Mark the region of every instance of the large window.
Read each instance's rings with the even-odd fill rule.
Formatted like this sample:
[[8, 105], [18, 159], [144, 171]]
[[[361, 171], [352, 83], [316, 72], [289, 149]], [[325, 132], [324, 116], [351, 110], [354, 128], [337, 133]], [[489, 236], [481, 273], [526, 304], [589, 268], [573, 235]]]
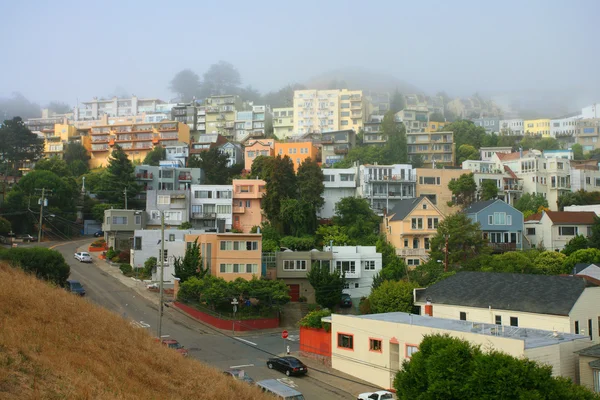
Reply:
[[423, 219], [421, 218], [412, 218], [411, 225], [412, 229], [423, 229]]
[[529, 235], [535, 235], [536, 233], [535, 228], [526, 228], [526, 234]]
[[157, 204], [162, 205], [166, 205], [170, 204], [170, 196], [168, 195], [158, 195]]
[[338, 333], [337, 340], [337, 344], [338, 348], [342, 348], [346, 349], [353, 350], [353, 335], [341, 333]]
[[348, 273], [352, 273], [352, 274], [356, 272], [355, 267], [355, 261], [336, 261], [336, 269], [343, 272]]
[[518, 317], [510, 317], [510, 326], [516, 327], [520, 326], [518, 324]]
[[437, 229], [438, 227], [439, 219], [436, 217], [432, 217], [434, 218], [428, 218], [428, 224], [427, 228], [430, 229]]
[[230, 214], [231, 212], [231, 206], [229, 205], [217, 205], [216, 208], [216, 212], [220, 214]]
[[212, 191], [202, 190], [198, 191], [195, 191], [194, 193], [194, 197], [197, 198], [212, 198]]
[[232, 197], [232, 192], [230, 191], [217, 191], [216, 193], [217, 197], [215, 198], [226, 199], [231, 199]]
[[576, 236], [578, 233], [578, 228], [576, 227], [563, 226], [559, 226], [559, 235], [564, 236]]
[[127, 225], [128, 221], [127, 217], [126, 216], [124, 217], [113, 216], [112, 219], [112, 224], [119, 225]]
[[368, 260], [364, 261], [364, 270], [375, 270], [375, 261], [373, 260]]
[[305, 260], [284, 260], [283, 265], [283, 270], [290, 271], [298, 270], [301, 271], [306, 271], [307, 267], [307, 261]]
[[382, 341], [383, 340], [370, 338], [369, 341], [369, 350], [375, 352], [382, 352]]

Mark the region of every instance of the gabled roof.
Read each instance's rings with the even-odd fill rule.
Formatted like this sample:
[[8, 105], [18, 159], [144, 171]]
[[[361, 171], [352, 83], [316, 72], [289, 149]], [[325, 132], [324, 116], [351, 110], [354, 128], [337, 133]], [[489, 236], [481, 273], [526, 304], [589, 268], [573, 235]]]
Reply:
[[596, 213], [589, 211], [545, 211], [545, 213], [555, 225], [560, 224], [587, 224], [592, 225], [595, 223]]
[[504, 170], [510, 175], [512, 179], [519, 179], [518, 177], [510, 167], [506, 166], [504, 166]]
[[389, 221], [399, 221], [403, 220], [419, 205], [421, 201], [427, 197], [423, 195], [416, 198], [406, 199], [399, 201], [389, 214], [393, 216]]
[[592, 357], [596, 357], [600, 358], [600, 344], [585, 348], [578, 351], [575, 352], [580, 355]]
[[573, 274], [578, 274], [587, 268], [591, 266], [593, 266], [597, 268], [600, 268], [600, 266], [597, 265], [592, 263], [576, 263], [573, 269]]
[[490, 200], [478, 202], [474, 202], [463, 211], [467, 214], [476, 214], [478, 213], [489, 206], [501, 200], [497, 199], [494, 199]]
[[540, 221], [543, 214], [544, 213], [536, 213], [529, 216], [524, 219], [525, 222], [532, 221]]
[[423, 302], [429, 300], [433, 303], [435, 316], [435, 304], [443, 304], [478, 308], [508, 310], [543, 314], [567, 316], [583, 292], [586, 287], [594, 287], [598, 285], [578, 276], [556, 276], [508, 273], [476, 272], [460, 272], [455, 275], [416, 293], [416, 301]]

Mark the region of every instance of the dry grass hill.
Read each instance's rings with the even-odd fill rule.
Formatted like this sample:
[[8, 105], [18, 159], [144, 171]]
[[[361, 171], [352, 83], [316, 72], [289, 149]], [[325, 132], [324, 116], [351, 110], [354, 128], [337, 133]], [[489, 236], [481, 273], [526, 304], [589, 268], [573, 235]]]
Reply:
[[0, 264], [0, 398], [4, 400], [13, 399], [219, 399], [265, 399], [258, 389], [224, 376], [217, 370], [191, 359], [185, 359], [175, 352], [155, 343], [145, 330], [132, 327], [120, 317], [85, 300], [26, 274], [5, 264]]

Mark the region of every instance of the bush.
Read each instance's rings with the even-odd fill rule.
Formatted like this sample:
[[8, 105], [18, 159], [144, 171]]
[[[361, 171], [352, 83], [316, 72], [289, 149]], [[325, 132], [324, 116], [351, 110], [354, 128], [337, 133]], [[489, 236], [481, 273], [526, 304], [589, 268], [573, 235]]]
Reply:
[[91, 247], [100, 248], [104, 247], [106, 245], [106, 241], [103, 239], [98, 239], [94, 241], [93, 241], [91, 245]]
[[181, 224], [178, 229], [183, 230], [185, 230], [192, 229], [192, 225], [191, 222], [187, 221]]
[[129, 276], [132, 274], [133, 270], [132, 266], [131, 265], [126, 263], [121, 263], [123, 264], [120, 264], [119, 268], [124, 275]]
[[119, 263], [120, 261], [119, 257], [120, 256], [116, 255], [110, 259], [111, 261], [115, 263]]
[[316, 238], [313, 236], [296, 237], [292, 236], [284, 236], [280, 241], [280, 247], [286, 247], [295, 251], [308, 251], [316, 247]]
[[320, 310], [316, 310], [309, 313], [302, 318], [299, 322], [299, 326], [309, 328], [324, 328], [324, 324], [321, 319], [331, 315], [331, 311], [328, 309], [322, 309]]
[[124, 263], [130, 263], [130, 252], [128, 251], [122, 251], [118, 254], [119, 262]]
[[113, 248], [114, 247], [110, 247], [106, 253], [106, 258], [110, 260], [112, 260], [117, 254]]
[[299, 296], [298, 301], [299, 302], [306, 302], [307, 300], [308, 299], [304, 296]]
[[57, 251], [39, 247], [33, 247], [31, 248], [11, 248], [6, 251], [0, 252], [0, 258], [9, 261], [12, 265], [20, 268], [29, 273], [35, 274], [37, 278], [47, 280], [60, 286], [64, 286], [70, 274], [70, 268], [61, 254]]
[[367, 314], [371, 314], [371, 308], [369, 299], [367, 297], [363, 297], [360, 299], [359, 308], [360, 314], [364, 314], [363, 315]]

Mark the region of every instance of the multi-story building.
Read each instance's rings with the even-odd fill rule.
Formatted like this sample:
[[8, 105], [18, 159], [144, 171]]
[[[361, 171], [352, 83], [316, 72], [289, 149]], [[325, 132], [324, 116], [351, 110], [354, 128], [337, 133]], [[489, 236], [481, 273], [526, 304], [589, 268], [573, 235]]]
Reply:
[[287, 155], [293, 161], [295, 170], [296, 171], [303, 161], [308, 158], [314, 161], [320, 161], [319, 152], [318, 148], [311, 142], [275, 142], [274, 150], [275, 156], [279, 155], [283, 157]]
[[456, 212], [456, 208], [448, 205], [453, 199], [452, 193], [448, 187], [450, 181], [458, 179], [466, 171], [459, 169], [447, 169], [425, 168], [416, 168], [416, 196], [425, 196], [441, 211], [443, 215], [447, 216]]
[[372, 209], [380, 215], [384, 214], [385, 210], [391, 210], [399, 202], [404, 199], [415, 197], [416, 176], [415, 171], [410, 164], [394, 164], [392, 165], [361, 165], [359, 168], [359, 183], [357, 195], [367, 199]]
[[386, 112], [390, 110], [390, 94], [386, 92], [381, 92], [366, 91], [364, 94], [367, 104], [367, 116], [369, 120], [374, 116], [383, 116]]
[[495, 199], [479, 202], [474, 202], [467, 207], [463, 212], [475, 223], [479, 223], [484, 238], [494, 253], [502, 253], [508, 251], [523, 250], [524, 219], [521, 212], [500, 199]]
[[550, 136], [557, 138], [565, 136], [569, 136], [571, 137], [575, 136], [577, 128], [577, 121], [582, 118], [578, 115], [576, 116], [572, 116], [557, 118], [551, 120], [550, 131]]
[[190, 218], [190, 189], [184, 189], [182, 190], [148, 190], [146, 193], [146, 208], [147, 218], [146, 227], [149, 229], [160, 229], [162, 222], [162, 214], [164, 214], [164, 223], [166, 227], [176, 227], [185, 222], [189, 222]]
[[264, 139], [256, 140], [252, 139], [247, 141], [244, 149], [245, 154], [244, 159], [245, 167], [245, 171], [250, 171], [252, 167], [252, 164], [255, 159], [260, 156], [274, 156], [274, 151], [275, 141], [272, 139]]
[[491, 161], [492, 158], [495, 153], [512, 153], [512, 147], [481, 147], [480, 150], [480, 157], [481, 161]]
[[491, 161], [467, 160], [462, 163], [463, 170], [465, 174], [469, 171], [473, 173], [473, 177], [478, 189], [477, 199], [479, 198], [483, 184], [487, 181], [492, 181], [498, 189], [497, 198], [513, 206], [523, 194], [523, 181], [511, 171], [509, 167], [505, 166], [499, 166], [495, 163]]
[[146, 214], [144, 211], [136, 210], [109, 209], [104, 211], [104, 219], [102, 225], [102, 230], [104, 233], [104, 238], [109, 248], [113, 247], [114, 251], [129, 250], [131, 246], [130, 239], [133, 235], [134, 231], [145, 227]]
[[488, 134], [495, 133], [500, 133], [500, 119], [497, 117], [485, 117], [481, 118], [472, 119], [474, 124], [479, 127], [483, 127]]
[[90, 168], [96, 168], [107, 164], [111, 149], [115, 145], [119, 145], [127, 154], [130, 160], [139, 162], [144, 160], [147, 154], [157, 145], [167, 146], [176, 145], [181, 142], [185, 143], [189, 143], [190, 138], [189, 127], [185, 124], [174, 122], [159, 122], [159, 123], [95, 126], [91, 128], [91, 142], [89, 151], [91, 152]]
[[430, 120], [426, 129], [425, 128], [425, 132], [436, 132], [441, 131], [444, 127], [445, 126], [449, 124], [449, 122], [432, 121]]
[[428, 261], [431, 241], [436, 234], [438, 225], [444, 218], [444, 214], [425, 196], [421, 196], [416, 198], [406, 199], [399, 202], [384, 216], [381, 230], [385, 233], [386, 239], [396, 250], [396, 254], [402, 258], [408, 266], [412, 268]]
[[337, 168], [323, 169], [324, 179], [324, 191], [322, 196], [324, 201], [322, 208], [318, 213], [319, 217], [323, 219], [331, 219], [335, 214], [335, 206], [340, 200], [346, 197], [357, 197], [359, 170], [358, 165], [353, 167], [344, 169]]
[[342, 89], [339, 93], [339, 105], [340, 109], [339, 116], [339, 130], [346, 130], [350, 129], [357, 132], [364, 128], [364, 122], [367, 118], [366, 111], [367, 113], [367, 102], [363, 95], [362, 90], [350, 90]]
[[199, 168], [185, 168], [168, 161], [163, 161], [160, 166], [155, 166], [141, 165], [135, 166], [135, 173], [136, 181], [142, 189], [138, 199], [145, 200], [148, 191], [175, 191], [190, 190], [192, 184], [203, 184], [203, 171]]
[[[204, 105], [200, 106], [197, 106], [196, 109], [197, 113], [196, 122], [197, 122], [196, 129], [197, 129], [195, 133], [198, 135], [202, 135], [206, 133], [206, 109]], [[196, 140], [198, 136], [194, 136], [194, 140]]]
[[233, 189], [233, 205], [232, 209], [233, 217], [233, 223], [232, 228], [248, 234], [254, 226], [260, 226], [263, 221], [263, 216], [261, 206], [261, 202], [263, 197], [266, 192], [266, 182], [259, 179], [234, 179], [232, 183]]
[[423, 164], [427, 166], [442, 165], [454, 165], [455, 155], [454, 134], [450, 131], [446, 132], [429, 132], [407, 133], [408, 151], [409, 160], [413, 157], [421, 157]]
[[600, 118], [596, 118], [592, 119], [582, 119], [577, 121], [575, 137], [575, 142], [583, 146], [583, 152], [588, 152], [600, 148]]
[[47, 130], [43, 132], [35, 132], [40, 136], [44, 136], [44, 156], [47, 158], [55, 156], [62, 159], [65, 151], [68, 144], [74, 143], [78, 143], [89, 149], [91, 145], [91, 138], [87, 129], [77, 129], [75, 126], [66, 124], [55, 124], [53, 129], [51, 131]]
[[530, 136], [550, 137], [550, 119], [535, 119], [531, 120], [524, 120], [524, 134]]
[[239, 143], [228, 142], [219, 147], [221, 151], [228, 156], [227, 168], [228, 167], [244, 163], [244, 150], [243, 146]]
[[363, 128], [363, 124], [366, 119], [366, 101], [361, 90], [296, 90], [294, 93], [294, 120], [293, 130], [295, 133], [302, 134], [313, 132], [321, 133], [333, 131], [337, 131], [341, 129], [352, 129], [357, 132]]
[[74, 110], [73, 117], [75, 121], [96, 120], [100, 119], [105, 115], [109, 117], [119, 117], [134, 116], [149, 113], [156, 113], [158, 104], [164, 104], [165, 102], [159, 99], [140, 99], [135, 96], [128, 98], [120, 98], [114, 97], [110, 99], [102, 99], [95, 98], [91, 101], [80, 103]]
[[[576, 164], [575, 162], [571, 162], [571, 189], [574, 193], [580, 190], [589, 191], [600, 191], [600, 173], [598, 163], [593, 161], [591, 162]], [[564, 211], [569, 211], [566, 207]]]
[[191, 131], [193, 132], [197, 130], [197, 121], [198, 115], [197, 104], [195, 101], [190, 103], [179, 103], [171, 108], [171, 120], [187, 124]]
[[589, 106], [582, 108], [581, 114], [581, 118], [586, 119], [600, 119], [600, 103], [596, 103]]
[[44, 134], [44, 136], [49, 135], [54, 135], [55, 131], [55, 125], [60, 124], [64, 125], [68, 124], [70, 119], [72, 119], [72, 113], [66, 114], [60, 114], [52, 113], [47, 109], [42, 109], [42, 118], [30, 118], [23, 122], [32, 132]]
[[202, 255], [203, 268], [207, 268], [212, 276], [220, 277], [228, 281], [232, 281], [238, 278], [250, 280], [254, 277], [260, 277], [262, 269], [261, 267], [262, 257], [262, 235], [246, 233], [244, 234], [219, 232], [215, 233], [185, 234], [185, 241], [188, 243], [196, 242], [200, 248], [200, 252]]
[[524, 136], [524, 119], [506, 119], [504, 120], [500, 120], [499, 124], [500, 132], [499, 130], [500, 135], [515, 136]]
[[286, 107], [284, 108], [273, 108], [273, 133], [277, 139], [282, 140], [288, 137], [293, 135], [294, 131], [294, 107]]
[[187, 165], [187, 161], [189, 157], [189, 144], [181, 142], [173, 143], [165, 146], [165, 151], [166, 161], [175, 161], [179, 167], [183, 167]]
[[233, 185], [192, 185], [191, 190], [192, 194], [191, 199], [191, 222], [194, 229], [212, 230], [221, 233], [232, 229]]
[[207, 98], [205, 102], [206, 124], [206, 133], [218, 133], [229, 139], [234, 139], [235, 127], [235, 123], [238, 110], [242, 110], [242, 103], [238, 95], [223, 95], [221, 96], [214, 96]]
[[265, 136], [265, 130], [268, 125], [272, 123], [272, 116], [270, 108], [267, 106], [252, 106], [250, 111], [237, 111], [235, 123], [235, 141], [242, 143], [251, 138], [261, 138]]
[[408, 107], [403, 110], [399, 111], [395, 116], [397, 122], [400, 122], [404, 124], [407, 133], [425, 132], [428, 128], [429, 118], [429, 110], [425, 107]]
[[190, 145], [190, 155], [198, 154], [204, 151], [211, 149], [215, 147], [220, 147], [228, 142], [227, 138], [220, 134], [214, 133], [210, 134], [206, 134], [198, 135]]
[[321, 141], [322, 148], [321, 153], [321, 158], [325, 166], [331, 167], [337, 162], [343, 160], [350, 150], [356, 146], [356, 133], [352, 130], [342, 130], [344, 131], [339, 131], [323, 133]]

